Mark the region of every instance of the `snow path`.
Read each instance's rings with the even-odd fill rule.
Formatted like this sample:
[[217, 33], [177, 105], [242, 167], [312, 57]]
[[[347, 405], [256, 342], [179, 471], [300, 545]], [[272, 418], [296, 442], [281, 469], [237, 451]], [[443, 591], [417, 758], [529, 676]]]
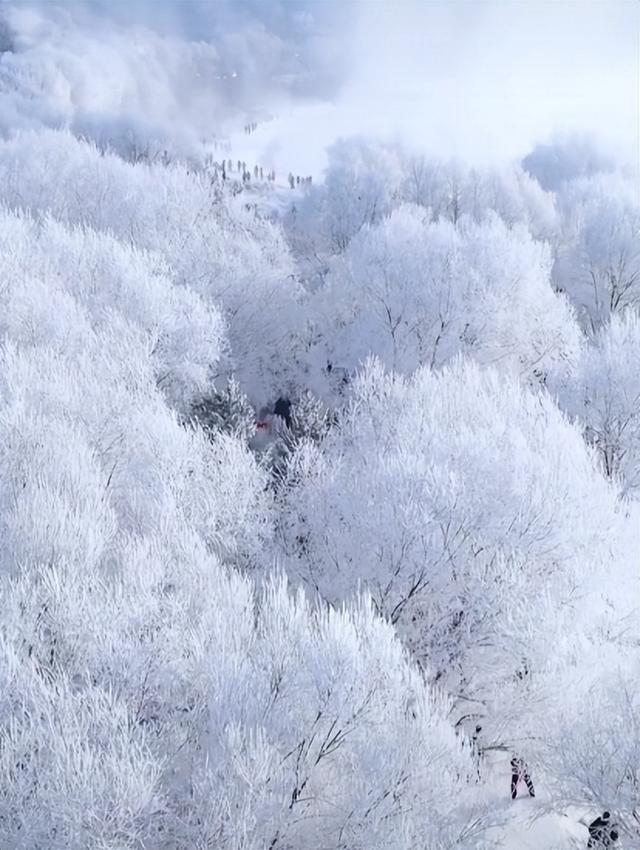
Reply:
[[[495, 842], [496, 848], [507, 850], [567, 850], [586, 849], [588, 837], [587, 827], [578, 822], [578, 818], [587, 819], [590, 813], [573, 811], [566, 813], [553, 811], [549, 794], [543, 779], [536, 774], [534, 768], [531, 775], [536, 794], [535, 798], [530, 797], [524, 783], [520, 783], [517, 800], [510, 800], [510, 783], [511, 773], [508, 754], [489, 753], [484, 757], [482, 773], [483, 782], [478, 789], [478, 798], [490, 802], [496, 815], [504, 824], [487, 830], [486, 836]], [[615, 850], [623, 850], [622, 845], [618, 844]]]

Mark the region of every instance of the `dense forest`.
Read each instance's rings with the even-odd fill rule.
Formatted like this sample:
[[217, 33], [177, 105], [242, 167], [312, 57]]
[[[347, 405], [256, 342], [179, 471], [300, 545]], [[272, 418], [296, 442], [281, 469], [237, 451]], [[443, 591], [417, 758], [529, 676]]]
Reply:
[[[640, 847], [640, 191], [636, 172], [582, 136], [540, 143], [520, 160], [485, 167], [362, 136], [335, 140], [325, 173], [311, 177], [252, 160], [218, 138], [191, 152], [143, 127], [134, 135], [59, 119], [53, 48], [43, 71], [15, 38], [16, 16], [7, 18], [0, 64], [0, 570], [0, 846], [5, 850], [424, 850], [514, 847], [528, 815], [551, 823], [540, 850], [587, 845], [586, 823], [610, 809], [619, 847]], [[541, 805], [514, 818], [509, 786], [514, 759], [525, 759]], [[246, 112], [237, 122], [244, 137], [260, 136], [260, 121]]]

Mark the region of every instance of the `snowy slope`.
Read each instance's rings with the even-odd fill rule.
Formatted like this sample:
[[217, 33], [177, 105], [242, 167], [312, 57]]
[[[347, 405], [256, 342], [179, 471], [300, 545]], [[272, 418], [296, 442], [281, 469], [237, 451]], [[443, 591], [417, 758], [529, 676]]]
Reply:
[[[486, 833], [495, 842], [496, 846], [508, 850], [566, 850], [570, 848], [587, 847], [588, 832], [584, 822], [589, 820], [589, 813], [573, 809], [566, 812], [555, 812], [544, 779], [531, 772], [536, 792], [536, 798], [530, 797], [525, 787], [521, 784], [515, 802], [510, 798], [510, 754], [492, 753], [485, 756], [483, 767], [483, 781], [478, 792], [480, 798], [490, 803], [503, 825], [491, 828]], [[598, 813], [593, 812], [590, 819], [595, 818]], [[624, 845], [619, 844], [617, 850], [622, 850]]]

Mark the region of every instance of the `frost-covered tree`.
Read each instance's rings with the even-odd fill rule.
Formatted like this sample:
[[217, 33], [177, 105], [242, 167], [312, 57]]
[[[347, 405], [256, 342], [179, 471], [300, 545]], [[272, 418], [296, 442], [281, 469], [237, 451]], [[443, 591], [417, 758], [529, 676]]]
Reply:
[[290, 439], [292, 443], [299, 443], [303, 441], [311, 441], [317, 444], [326, 436], [334, 418], [324, 403], [310, 392], [306, 391], [296, 399], [291, 409], [291, 416]]
[[[530, 391], [499, 373], [459, 362], [437, 374], [424, 367], [408, 379], [385, 374], [379, 364], [368, 365], [353, 385], [351, 404], [319, 449], [303, 445], [291, 462], [279, 532], [292, 572], [331, 602], [349, 597], [357, 587], [367, 587], [379, 611], [395, 623], [418, 657], [459, 694], [484, 702], [512, 735], [539, 710], [538, 695], [521, 701], [514, 695], [529, 685], [522, 671], [529, 670], [534, 680], [559, 659], [581, 632], [583, 591], [604, 576], [611, 562], [610, 537], [617, 525], [615, 492], [602, 478], [579, 432], [564, 419], [548, 396]], [[500, 701], [513, 688], [513, 700]]]
[[279, 226], [245, 211], [242, 202], [225, 193], [217, 197], [204, 173], [195, 173], [182, 165], [142, 164], [135, 166], [64, 133], [47, 131], [24, 134], [0, 144], [0, 200], [38, 215], [48, 212], [66, 223], [82, 225], [111, 235], [152, 253], [170, 269], [176, 283], [186, 287], [220, 309], [228, 326], [230, 353], [218, 363], [219, 376], [234, 374], [241, 386], [257, 404], [273, 397], [284, 383], [297, 379], [298, 340], [303, 326], [299, 310], [302, 294], [291, 258]]
[[606, 475], [619, 481], [625, 494], [637, 494], [640, 484], [640, 319], [636, 313], [630, 311], [622, 316], [614, 316], [609, 323], [598, 331], [591, 344], [585, 346], [573, 369], [551, 381], [551, 387], [558, 397], [560, 405], [582, 427], [585, 437], [596, 449]]
[[212, 436], [220, 432], [235, 435], [246, 443], [253, 437], [256, 427], [256, 419], [255, 412], [248, 400], [234, 379], [229, 379], [224, 387], [219, 390], [213, 390], [193, 403], [191, 410], [191, 419]]
[[344, 253], [351, 239], [365, 227], [375, 225], [399, 206], [408, 202], [428, 209], [432, 218], [451, 221], [455, 225], [467, 216], [479, 223], [498, 215], [508, 226], [523, 225], [535, 238], [555, 240], [558, 225], [553, 196], [545, 191], [518, 165], [489, 169], [472, 169], [457, 161], [445, 161], [418, 155], [409, 155], [399, 148], [383, 147], [358, 137], [340, 140], [329, 149], [329, 162], [324, 183], [313, 188], [285, 219], [288, 238], [305, 274], [312, 281], [321, 282], [326, 275], [331, 255]]
[[[392, 632], [364, 602], [343, 612], [313, 613], [301, 596], [293, 597], [281, 583], [256, 596], [246, 580], [222, 575], [213, 563], [184, 562], [184, 575], [158, 587], [152, 554], [139, 553], [108, 581], [60, 583], [56, 570], [40, 585], [25, 579], [12, 587], [3, 630], [1, 753], [0, 834], [6, 847], [35, 848], [44, 844], [56, 850], [115, 844], [120, 847], [216, 846], [220, 848], [290, 846], [308, 849], [344, 846], [403, 849], [408, 839], [425, 847], [479, 846], [482, 810], [457, 800], [472, 764], [447, 720], [448, 703], [427, 689]], [[138, 596], [128, 605], [121, 604], [136, 588]]]
[[523, 168], [547, 191], [558, 191], [566, 182], [600, 173], [615, 172], [615, 165], [612, 159], [599, 149], [594, 140], [588, 137], [574, 134], [570, 136], [557, 137], [551, 142], [538, 144], [522, 161]]
[[[179, 410], [205, 386], [223, 346], [223, 328], [217, 313], [186, 289], [174, 286], [145, 255], [125, 248], [110, 237], [85, 230], [70, 231], [55, 222], [38, 223], [5, 213], [2, 227], [0, 261], [0, 339], [3, 344], [0, 399], [18, 418], [12, 419], [5, 410], [3, 449], [4, 507], [0, 514], [3, 543], [1, 559], [8, 565], [81, 556], [83, 539], [109, 540], [113, 511], [125, 528], [142, 534], [172, 510], [179, 497], [210, 548], [243, 552], [242, 559], [254, 556], [264, 545], [269, 506], [264, 502], [262, 477], [249, 452], [232, 441], [220, 439], [211, 446], [201, 433], [189, 436], [165, 403], [165, 399]], [[210, 488], [207, 483], [220, 461], [232, 463], [229, 486]], [[61, 550], [38, 530], [42, 521], [61, 526]], [[21, 469], [27, 458], [39, 468], [38, 476], [26, 479]], [[103, 524], [90, 533], [95, 520], [88, 517], [95, 506]], [[48, 510], [60, 510], [62, 519], [45, 519]], [[66, 539], [63, 529], [69, 525], [78, 529]], [[20, 500], [10, 498], [13, 486], [19, 487]], [[44, 514], [40, 499], [52, 500]], [[87, 549], [82, 556], [91, 564], [93, 556]], [[237, 504], [228, 503], [236, 487]], [[22, 517], [16, 527], [15, 510]], [[209, 499], [219, 500], [217, 509]]]
[[111, 236], [80, 228], [65, 228], [49, 217], [37, 221], [28, 214], [15, 215], [0, 212], [0, 250], [4, 282], [0, 290], [0, 333], [10, 333], [12, 341], [33, 346], [46, 345], [76, 357], [90, 331], [111, 335], [120, 323], [124, 329], [123, 346], [127, 345], [127, 337], [135, 337], [144, 350], [144, 361], [151, 365], [157, 386], [177, 410], [187, 410], [191, 401], [208, 385], [210, 375], [226, 348], [225, 326], [218, 310], [188, 287], [177, 287], [167, 265], [156, 255], [124, 245]]
[[625, 846], [635, 846], [640, 836], [640, 704], [637, 685], [638, 647], [621, 649], [595, 645], [592, 649], [591, 663], [565, 674], [561, 692], [546, 717], [540, 757], [550, 778], [553, 795], [559, 805], [587, 807], [598, 813], [608, 810]]
[[337, 140], [328, 150], [329, 161], [324, 182], [313, 187], [296, 207], [297, 213], [294, 225], [289, 227], [298, 251], [311, 254], [325, 251], [338, 254], [343, 253], [350, 241], [364, 226], [376, 224], [399, 203], [402, 173], [399, 155], [393, 149], [373, 144], [360, 137]]
[[526, 226], [535, 238], [554, 239], [557, 227], [557, 218], [552, 195], [544, 191], [536, 181], [517, 165], [500, 168], [470, 168], [459, 162], [429, 159], [422, 155], [414, 155], [403, 158], [404, 180], [402, 190], [403, 198], [412, 203], [428, 208], [435, 219], [447, 219], [456, 225], [465, 215], [480, 223], [496, 213], [509, 227], [518, 224]]
[[352, 370], [370, 354], [376, 355], [390, 368], [408, 375], [420, 365], [439, 367], [461, 352], [527, 378], [544, 375], [549, 368], [574, 357], [579, 348], [579, 332], [566, 300], [554, 293], [550, 285], [551, 257], [545, 245], [532, 240], [524, 228], [509, 228], [496, 217], [478, 225], [466, 218], [456, 226], [446, 221], [431, 222], [427, 212], [412, 205], [396, 210], [376, 227], [366, 227], [355, 237], [316, 297], [318, 320], [318, 343], [329, 360]]
[[280, 399], [284, 406], [276, 413], [280, 406], [264, 406], [259, 412], [250, 444], [263, 466], [271, 471], [272, 484], [277, 490], [281, 482], [287, 480], [287, 471], [289, 463], [299, 446], [308, 442], [315, 445], [320, 444], [335, 421], [337, 415], [320, 399], [307, 391], [292, 401]]
[[[271, 470], [277, 491], [282, 485], [286, 488], [290, 485], [288, 473], [289, 465], [299, 447], [306, 444], [319, 445], [326, 436], [336, 417], [328, 408], [323, 401], [307, 391], [294, 401], [291, 407], [290, 419], [288, 424], [278, 416], [272, 417], [271, 431], [262, 447], [262, 457]], [[261, 447], [259, 440], [254, 442], [259, 451]]]
[[583, 326], [588, 333], [594, 333], [615, 314], [629, 308], [640, 309], [640, 209], [635, 182], [618, 176], [597, 175], [567, 184], [558, 199], [563, 222], [563, 238], [554, 269], [554, 280], [558, 289], [565, 291], [575, 305]]

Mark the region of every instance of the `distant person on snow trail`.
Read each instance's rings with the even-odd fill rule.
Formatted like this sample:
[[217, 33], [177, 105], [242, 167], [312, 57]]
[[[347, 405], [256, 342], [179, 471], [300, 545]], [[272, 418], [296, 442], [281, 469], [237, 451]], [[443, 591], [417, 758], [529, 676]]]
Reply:
[[619, 836], [617, 829], [613, 828], [604, 837], [602, 841], [602, 846], [606, 848], [611, 846], [618, 840]]
[[471, 738], [472, 748], [474, 759], [476, 763], [477, 781], [481, 781], [481, 767], [483, 756], [483, 750], [479, 740], [482, 729], [482, 725], [476, 725], [475, 730]]
[[589, 836], [587, 847], [594, 850], [602, 850], [602, 848], [608, 848], [618, 840], [619, 835], [615, 827], [611, 825], [610, 818], [610, 812], [606, 811], [601, 816], [597, 818], [588, 826]]
[[510, 761], [512, 771], [511, 784], [511, 798], [516, 800], [518, 784], [522, 779], [525, 783], [531, 797], [535, 797], [535, 790], [529, 774], [529, 768], [526, 762], [520, 757], [514, 755]]
[[274, 405], [273, 414], [282, 418], [289, 429], [290, 429], [292, 424], [291, 415], [291, 400], [281, 397], [279, 397]]

